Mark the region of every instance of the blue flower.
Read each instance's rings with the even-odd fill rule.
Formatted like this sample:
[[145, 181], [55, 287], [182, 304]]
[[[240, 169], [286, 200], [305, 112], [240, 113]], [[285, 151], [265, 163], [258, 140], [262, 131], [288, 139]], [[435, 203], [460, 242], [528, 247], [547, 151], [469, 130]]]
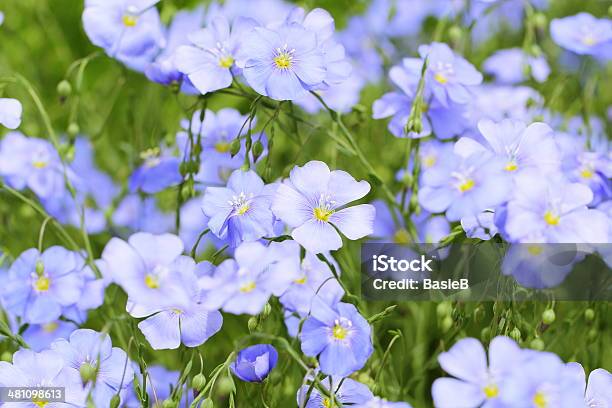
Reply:
[[[208, 225], [210, 218], [203, 214], [201, 204], [201, 197], [191, 199], [183, 204], [180, 211], [180, 224], [179, 235], [183, 242], [186, 249], [191, 250], [202, 233], [203, 226]], [[218, 238], [214, 234], [206, 233], [200, 240], [196, 254], [200, 254], [209, 247], [220, 248], [227, 242]]]
[[[466, 104], [443, 104], [428, 93], [424, 95], [425, 100], [422, 106], [421, 117], [423, 128], [420, 133], [412, 132], [406, 134], [405, 127], [409, 117], [414, 100], [420, 72], [416, 76], [413, 67], [415, 59], [404, 59], [403, 64], [392, 67], [389, 72], [390, 79], [402, 92], [391, 92], [384, 95], [373, 103], [373, 119], [379, 119], [393, 116], [388, 127], [390, 132], [397, 137], [404, 137], [419, 138], [427, 136], [433, 133], [439, 139], [449, 139], [465, 131], [469, 124], [469, 112]], [[418, 63], [423, 64], [417, 58]]]
[[483, 67], [485, 72], [494, 76], [497, 82], [505, 84], [514, 84], [522, 82], [529, 78], [529, 74], [534, 78], [538, 82], [545, 82], [550, 72], [550, 68], [544, 56], [537, 57], [529, 55], [519, 48], [511, 48], [496, 51], [494, 54], [484, 61]]
[[275, 348], [269, 344], [257, 344], [246, 348], [238, 352], [236, 359], [230, 366], [231, 371], [239, 378], [243, 381], [252, 382], [262, 382], [269, 374], [272, 369], [277, 365], [278, 354]]
[[9, 132], [0, 143], [0, 174], [11, 187], [19, 190], [29, 187], [39, 198], [47, 198], [60, 195], [65, 189], [63, 168], [58, 153], [48, 141], [35, 138], [28, 138], [18, 132]]
[[144, 161], [142, 165], [135, 170], [131, 175], [129, 179], [129, 186], [130, 192], [141, 191], [145, 193], [151, 194], [159, 192], [171, 186], [177, 185], [182, 181], [182, 177], [179, 171], [181, 160], [177, 157], [172, 157], [168, 151], [160, 152], [159, 149], [149, 149], [142, 153], [141, 157]]
[[278, 100], [292, 100], [301, 96], [309, 90], [321, 85], [326, 78], [325, 54], [321, 49], [316, 33], [297, 23], [291, 23], [273, 27], [256, 27], [245, 40], [243, 45], [244, 49], [245, 59], [243, 74], [250, 86], [260, 94]]
[[16, 99], [4, 98], [0, 98], [0, 124], [10, 129], [15, 129], [20, 126], [21, 123], [22, 107], [21, 103]]
[[454, 53], [447, 44], [434, 42], [429, 45], [421, 45], [418, 50], [421, 58], [408, 58], [403, 60], [403, 66], [413, 79], [415, 83], [419, 80], [425, 58], [427, 58], [427, 67], [425, 75], [425, 88], [433, 95], [436, 100], [446, 107], [453, 103], [462, 104], [469, 103], [471, 96], [471, 89], [482, 82], [483, 76], [469, 62]]
[[167, 292], [166, 298], [162, 301], [154, 299], [140, 300], [141, 303], [136, 303], [128, 299], [127, 310], [135, 318], [145, 318], [137, 325], [153, 348], [154, 349], [177, 349], [182, 343], [188, 347], [196, 347], [202, 344], [221, 329], [223, 318], [217, 310], [211, 310], [202, 304], [202, 297], [198, 284], [198, 273], [206, 273], [213, 268], [211, 264], [205, 263], [196, 266], [195, 262], [189, 257], [180, 257], [168, 267], [170, 272], [166, 278], [174, 287], [172, 291]]
[[586, 12], [582, 12], [575, 15], [559, 19], [552, 20], [550, 24], [550, 30], [552, 38], [558, 45], [577, 54], [584, 55], [596, 55], [604, 52], [605, 49], [612, 47], [612, 21], [608, 19], [598, 19]]
[[363, 404], [355, 405], [355, 408], [411, 408], [411, 405], [405, 402], [391, 402], [386, 400], [379, 397], [375, 397]]
[[[348, 113], [359, 101], [361, 91], [366, 81], [354, 74], [341, 83], [329, 86], [328, 88], [315, 91], [325, 102], [331, 109], [341, 113]], [[308, 113], [313, 114], [322, 110], [323, 108], [319, 100], [313, 94], [305, 94], [305, 95], [293, 101]]]
[[484, 119], [477, 124], [482, 136], [479, 140], [467, 137], [461, 137], [455, 146], [455, 152], [464, 157], [495, 156], [503, 166], [503, 170], [513, 175], [519, 174], [524, 171], [537, 171], [543, 174], [559, 171], [560, 167], [560, 157], [559, 150], [555, 142], [553, 130], [546, 124], [539, 122], [533, 123], [526, 127], [523, 122], [509, 119], [496, 123], [490, 120]]
[[234, 314], [247, 314], [254, 315], [261, 312], [271, 295], [281, 296], [294, 280], [299, 278], [299, 265], [295, 265], [294, 259], [280, 258], [287, 251], [279, 249], [288, 246], [297, 246], [295, 242], [289, 241], [271, 243], [269, 248], [258, 242], [244, 243], [237, 247], [234, 254], [234, 259], [225, 260], [213, 271], [207, 275], [200, 277], [200, 286], [203, 290], [202, 301], [209, 309], [222, 309], [226, 312]]
[[593, 198], [593, 193], [587, 186], [577, 183], [570, 183], [558, 177], [542, 178], [539, 172], [526, 172], [516, 177], [512, 196], [508, 203], [504, 229], [512, 242], [585, 243], [599, 243], [608, 242], [609, 236], [609, 220], [604, 212], [586, 208]]
[[48, 349], [51, 344], [54, 341], [61, 338], [68, 338], [70, 335], [77, 327], [74, 323], [61, 320], [58, 320], [43, 324], [37, 324], [29, 325], [22, 335], [22, 336], [31, 349], [37, 352]]
[[153, 59], [165, 42], [158, 13], [155, 4], [160, 0], [86, 0], [82, 18], [85, 31], [92, 42], [105, 50], [108, 55], [119, 60], [134, 70], [143, 71]]
[[62, 313], [62, 308], [76, 303], [81, 297], [84, 283], [81, 271], [84, 265], [84, 261], [81, 255], [58, 246], [52, 246], [40, 254], [37, 249], [29, 249], [22, 253], [14, 262], [9, 270], [9, 277], [2, 290], [3, 305], [10, 312], [22, 318], [24, 322], [38, 324], [48, 323], [59, 318]]
[[62, 356], [66, 365], [82, 373], [88, 370], [95, 370], [95, 378], [90, 378], [85, 387], [91, 394], [95, 406], [108, 406], [113, 396], [125, 390], [131, 385], [134, 375], [125, 352], [119, 348], [113, 347], [109, 335], [105, 333], [100, 333], [90, 329], [80, 329], [75, 331], [70, 335], [69, 340], [60, 339], [51, 344], [51, 349], [55, 351]]
[[172, 230], [175, 224], [175, 219], [173, 214], [161, 212], [157, 205], [154, 197], [142, 197], [137, 194], [130, 194], [120, 201], [112, 216], [112, 223], [118, 226], [127, 228], [132, 231], [137, 231], [153, 233], [163, 233]]
[[[473, 407], [485, 406], [490, 407], [499, 406], [500, 394], [504, 388], [509, 376], [515, 367], [522, 367], [525, 357], [522, 351], [514, 341], [506, 337], [498, 336], [492, 340], [489, 349], [489, 357], [487, 363], [487, 356], [483, 347], [479, 341], [473, 338], [466, 338], [459, 341], [448, 351], [440, 354], [438, 358], [441, 367], [455, 378], [440, 378], [435, 380], [432, 387], [433, 404], [438, 408]], [[519, 405], [512, 406], [532, 406], [531, 405]]]
[[[344, 406], [359, 406], [370, 401], [374, 396], [367, 386], [349, 378], [327, 377], [318, 382], [326, 389], [327, 393], [333, 392], [336, 403], [339, 402]], [[311, 385], [312, 381], [312, 377], [307, 377], [307, 384], [302, 386], [297, 393], [297, 398], [298, 406], [308, 408], [323, 408], [332, 407], [329, 396], [322, 394], [320, 390]]]
[[509, 375], [500, 392], [500, 399], [506, 406], [517, 407], [525, 406], [571, 408], [584, 406], [584, 389], [579, 378], [575, 376], [572, 368], [563, 363], [557, 355], [547, 352], [526, 352], [528, 357], [521, 365], [514, 370], [513, 374]]
[[507, 200], [511, 187], [511, 180], [508, 172], [504, 170], [499, 159], [485, 156], [478, 154], [463, 158], [454, 154], [452, 154], [443, 159], [443, 166], [425, 171], [422, 178], [422, 185], [418, 194], [418, 200], [422, 207], [428, 211], [434, 213], [446, 212], [446, 216], [449, 221], [457, 221], [464, 217], [475, 216], [485, 210], [493, 208]]
[[234, 20], [231, 29], [229, 21], [224, 16], [220, 15], [212, 20], [208, 27], [189, 35], [189, 41], [194, 45], [185, 45], [178, 48], [176, 54], [175, 61], [179, 71], [186, 75], [198, 91], [203, 94], [231, 86], [233, 75], [236, 71], [238, 64], [242, 65], [244, 61], [244, 42], [248, 35], [257, 24], [256, 20], [240, 17]]
[[204, 21], [204, 11], [203, 7], [199, 7], [191, 11], [180, 11], [175, 14], [166, 34], [166, 43], [163, 49], [151, 64], [146, 67], [145, 74], [150, 80], [164, 85], [177, 84], [181, 84], [181, 90], [186, 93], [193, 94], [198, 93], [191, 83], [177, 68], [177, 50], [180, 46], [188, 44], [188, 35], [201, 27]]
[[[63, 357], [57, 352], [50, 350], [46, 350], [39, 353], [25, 349], [21, 349], [14, 353], [12, 364], [4, 361], [0, 361], [0, 387], [39, 387], [43, 385], [47, 387], [61, 387], [65, 389], [65, 404], [80, 407], [84, 406], [87, 394], [81, 385], [81, 379], [78, 371], [65, 364]], [[42, 404], [34, 402], [18, 403], [20, 407], [37, 408]]]
[[173, 294], [181, 290], [181, 284], [174, 279], [172, 272], [184, 266], [186, 260], [191, 259], [181, 255], [184, 249], [182, 241], [177, 236], [170, 234], [155, 235], [148, 233], [139, 232], [130, 236], [127, 242], [118, 238], [112, 238], [107, 244], [102, 253], [102, 258], [106, 263], [109, 276], [123, 288], [132, 302], [139, 304], [148, 304], [152, 302], [156, 305], [160, 306], [173, 301]]
[[247, 171], [237, 170], [232, 173], [226, 187], [207, 187], [202, 201], [204, 214], [210, 218], [208, 225], [211, 230], [217, 237], [228, 240], [231, 246], [235, 247], [242, 242], [254, 241], [273, 234], [274, 217], [270, 208], [273, 195], [276, 185], [265, 185], [259, 176], [252, 170]]
[[573, 372], [580, 381], [585, 392], [584, 400], [588, 407], [605, 407], [612, 403], [612, 376], [609, 371], [602, 368], [595, 369], [588, 375], [588, 384], [586, 380], [584, 369], [580, 363], [570, 362], [565, 366], [574, 371]]
[[365, 318], [360, 315], [354, 305], [340, 302], [332, 308], [319, 301], [303, 324], [300, 336], [302, 352], [308, 356], [318, 357], [321, 371], [328, 375], [345, 377], [362, 368], [373, 351], [371, 336], [371, 328]]
[[461, 225], [466, 234], [467, 237], [471, 238], [475, 238], [483, 240], [489, 240], [498, 233], [498, 228], [495, 222], [495, 213], [492, 211], [485, 211], [473, 216], [469, 216], [461, 218]]
[[293, 229], [290, 236], [310, 252], [317, 253], [339, 249], [342, 245], [342, 240], [336, 229], [340, 230], [348, 239], [355, 240], [372, 233], [375, 210], [372, 205], [366, 204], [346, 206], [351, 202], [363, 197], [371, 190], [367, 181], [357, 181], [349, 174], [340, 170], [331, 171], [325, 163], [318, 161], [310, 161], [301, 167], [297, 166], [292, 169], [288, 180], [284, 181], [277, 189], [272, 206], [274, 214]]

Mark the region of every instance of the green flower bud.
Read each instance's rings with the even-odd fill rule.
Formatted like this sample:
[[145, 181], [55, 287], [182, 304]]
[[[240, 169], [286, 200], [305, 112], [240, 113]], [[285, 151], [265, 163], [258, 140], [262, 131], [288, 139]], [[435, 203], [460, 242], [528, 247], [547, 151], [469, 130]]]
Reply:
[[174, 400], [170, 399], [165, 399], [162, 404], [162, 408], [177, 408], [178, 406], [178, 405]]
[[69, 81], [65, 80], [61, 80], [58, 84], [56, 89], [59, 96], [63, 98], [64, 98], [68, 97], [71, 93], [72, 91], [72, 87]]
[[118, 408], [120, 403], [120, 397], [118, 394], [114, 394], [110, 401], [110, 408]]
[[253, 158], [255, 162], [256, 162], [263, 152], [264, 148], [262, 143], [260, 143], [262, 142], [258, 140], [253, 144], [252, 148]]
[[598, 332], [596, 328], [592, 328], [588, 331], [587, 335], [588, 339], [592, 341], [598, 338]]
[[89, 363], [84, 363], [80, 366], [79, 371], [80, 375], [83, 383], [93, 382], [95, 380], [97, 373], [96, 367]]
[[272, 311], [272, 308], [270, 304], [268, 303], [267, 302], [264, 306], [263, 310], [261, 314], [262, 317], [265, 318], [269, 316]]
[[44, 266], [43, 262], [40, 259], [36, 261], [36, 263], [35, 270], [37, 275], [41, 276], [44, 272]]
[[0, 359], [2, 361], [11, 362], [13, 354], [12, 353], [8, 351], [5, 351], [1, 354]]
[[530, 343], [530, 348], [535, 349], [533, 350], [541, 351], [544, 349], [545, 345], [543, 341], [539, 338], [534, 338]]
[[462, 31], [461, 27], [457, 26], [458, 25], [454, 25], [449, 29], [448, 33], [449, 37], [450, 38], [452, 42], [458, 42], [462, 39], [463, 35], [463, 31]]
[[237, 138], [233, 140], [230, 145], [230, 152], [232, 157], [239, 153], [241, 146], [240, 140], [241, 139]]
[[491, 334], [491, 329], [488, 327], [486, 327], [481, 330], [480, 337], [483, 342], [487, 342], [490, 340]]
[[483, 307], [479, 306], [473, 312], [473, 317], [475, 322], [481, 322], [485, 315], [485, 311]]
[[556, 317], [555, 313], [553, 309], [546, 309], [542, 314], [542, 319], [543, 323], [549, 325], [553, 323], [555, 321]]
[[509, 334], [509, 336], [513, 339], [518, 342], [522, 340], [521, 330], [516, 327], [512, 329], [512, 330]]
[[202, 403], [200, 407], [203, 408], [214, 408], [214, 404], [212, 400], [213, 399], [207, 398]]
[[451, 314], [452, 310], [452, 306], [450, 302], [442, 302], [437, 305], [436, 309], [437, 317], [441, 319]]
[[540, 29], [545, 29], [547, 26], [547, 17], [542, 13], [536, 13], [533, 17], [533, 21], [536, 27]]
[[201, 391], [204, 387], [206, 384], [206, 378], [202, 373], [198, 373], [200, 374], [195, 375], [192, 380], [192, 388], [196, 390], [197, 391]]
[[248, 328], [249, 332], [253, 332], [256, 331], [259, 325], [259, 322], [257, 317], [256, 316], [252, 316], [248, 321]]
[[78, 124], [74, 122], [73, 122], [71, 123], [70, 123], [67, 129], [67, 132], [69, 136], [73, 137], [77, 135], [80, 131], [80, 128]]
[[447, 316], [443, 318], [440, 324], [440, 327], [443, 333], [445, 333], [449, 331], [453, 325], [454, 322], [451, 316]]
[[216, 383], [217, 391], [221, 396], [227, 395], [231, 392], [234, 387], [233, 380], [227, 377], [223, 377], [218, 379]]
[[188, 173], [188, 166], [187, 162], [184, 162], [184, 161], [180, 163], [179, 167], [179, 171], [182, 177], [185, 178]]
[[595, 316], [595, 311], [591, 308], [589, 308], [585, 310], [584, 315], [585, 319], [590, 322], [594, 320]]

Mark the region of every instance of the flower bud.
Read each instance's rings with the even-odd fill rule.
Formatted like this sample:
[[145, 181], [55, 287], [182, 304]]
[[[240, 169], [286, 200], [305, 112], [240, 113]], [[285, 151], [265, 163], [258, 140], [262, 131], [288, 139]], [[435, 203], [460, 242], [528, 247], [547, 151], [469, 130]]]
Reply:
[[269, 316], [272, 311], [272, 308], [270, 304], [268, 303], [267, 302], [264, 306], [263, 310], [261, 314], [262, 318], [265, 318]]
[[118, 408], [120, 403], [120, 397], [118, 394], [114, 394], [110, 401], [110, 408]]
[[256, 316], [252, 316], [248, 321], [248, 328], [249, 332], [253, 332], [257, 330], [259, 323], [258, 319]]
[[450, 315], [452, 311], [452, 306], [450, 302], [442, 302], [437, 305], [436, 310], [437, 315], [439, 318], [443, 318], [446, 316]]
[[44, 266], [43, 262], [40, 259], [36, 261], [36, 263], [35, 270], [37, 275], [40, 276], [44, 273]]
[[170, 399], [165, 399], [162, 404], [162, 408], [177, 408], [178, 406], [178, 405], [174, 400]]
[[1, 354], [0, 359], [2, 361], [11, 362], [12, 360], [12, 353], [8, 351], [5, 351]]
[[202, 373], [198, 373], [200, 374], [195, 375], [192, 380], [192, 388], [199, 392], [203, 389], [206, 384], [206, 378]]
[[239, 153], [241, 147], [241, 143], [239, 138], [237, 138], [233, 140], [230, 145], [230, 153], [232, 157], [233, 157]]
[[521, 333], [520, 329], [516, 327], [512, 329], [512, 330], [509, 334], [510, 337], [516, 341], [519, 342], [522, 340]]
[[454, 323], [452, 317], [448, 315], [449, 316], [444, 317], [440, 324], [440, 327], [443, 333], [445, 333], [449, 331]]
[[546, 309], [542, 314], [542, 320], [544, 324], [549, 325], [553, 323], [555, 321], [556, 317], [555, 313], [553, 309]]
[[534, 338], [530, 343], [530, 348], [531, 348], [538, 351], [542, 351], [544, 349], [545, 345], [543, 341], [539, 338]]
[[585, 319], [590, 322], [594, 320], [595, 316], [595, 311], [591, 308], [589, 308], [585, 310], [584, 315]]
[[80, 131], [80, 128], [78, 124], [74, 122], [73, 122], [71, 123], [70, 123], [67, 129], [67, 132], [69, 136], [73, 137], [77, 135]]
[[542, 13], [536, 13], [533, 17], [533, 21], [536, 27], [540, 29], [545, 29], [547, 26], [547, 17]]
[[481, 341], [486, 342], [488, 342], [490, 339], [491, 333], [491, 329], [488, 327], [486, 327], [482, 329], [480, 335]]
[[97, 374], [97, 370], [96, 369], [92, 364], [88, 363], [84, 363], [80, 366], [79, 371], [82, 382], [85, 384], [89, 382], [93, 382], [95, 379]]
[[258, 140], [253, 144], [252, 148], [253, 158], [254, 162], [256, 162], [263, 152], [264, 148], [262, 142]]
[[65, 98], [69, 96], [72, 92], [72, 88], [70, 82], [66, 80], [61, 80], [58, 84], [56, 89], [58, 94], [61, 98]]
[[463, 36], [463, 32], [461, 28], [461, 27], [454, 25], [449, 29], [448, 34], [451, 41], [456, 43], [460, 41], [461, 40]]
[[212, 400], [213, 399], [207, 398], [202, 403], [200, 407], [203, 408], [214, 408], [214, 404]]

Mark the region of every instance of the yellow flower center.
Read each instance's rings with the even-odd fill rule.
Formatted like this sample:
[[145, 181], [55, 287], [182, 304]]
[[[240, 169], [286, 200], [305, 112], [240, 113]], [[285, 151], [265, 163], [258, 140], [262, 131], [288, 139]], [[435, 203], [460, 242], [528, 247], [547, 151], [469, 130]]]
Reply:
[[179, 315], [183, 313], [183, 311], [181, 309], [175, 308], [171, 310], [173, 311], [172, 312], [177, 315]]
[[137, 25], [138, 17], [130, 14], [126, 14], [122, 16], [122, 21], [125, 27], [133, 27]]
[[130, 14], [124, 14], [122, 18], [121, 16], [121, 22], [122, 20], [124, 26], [129, 27], [135, 27], [138, 22], [138, 17], [134, 16]]
[[247, 213], [249, 209], [249, 207], [248, 203], [245, 203], [238, 207], [237, 212], [238, 215], [243, 215]]
[[511, 172], [515, 171], [518, 169], [518, 165], [515, 162], [511, 161], [512, 162], [508, 162], [504, 168], [504, 170]]
[[584, 168], [580, 173], [581, 178], [590, 179], [594, 176], [594, 172], [590, 169], [588, 168]]
[[348, 331], [346, 328], [339, 324], [336, 324], [333, 328], [332, 333], [333, 337], [338, 340], [342, 340], [346, 338]]
[[42, 169], [46, 167], [47, 167], [48, 163], [44, 161], [41, 161], [37, 160], [32, 162], [32, 166], [37, 169]]
[[329, 218], [333, 212], [333, 210], [325, 209], [327, 208], [316, 207], [313, 211], [314, 218], [320, 221], [326, 222], [330, 219]]
[[596, 44], [597, 42], [597, 41], [592, 35], [588, 34], [586, 36], [582, 38], [582, 41], [584, 45], [588, 46], [592, 46]]
[[475, 184], [474, 180], [470, 179], [468, 179], [458, 186], [460, 192], [464, 193], [472, 189], [475, 185]]
[[558, 225], [560, 221], [560, 217], [552, 212], [550, 211], [546, 211], [545, 215], [544, 213], [544, 218], [545, 222], [549, 225], [554, 226]]
[[490, 399], [498, 396], [499, 392], [498, 386], [494, 384], [490, 384], [483, 388], [483, 392], [485, 393], [486, 398]]
[[427, 168], [433, 167], [436, 163], [437, 161], [437, 157], [433, 155], [428, 155], [423, 158], [423, 165]]
[[330, 400], [329, 398], [324, 398], [322, 402], [324, 408], [334, 408], [334, 406]]
[[52, 323], [43, 324], [42, 327], [43, 331], [47, 333], [53, 333], [59, 326], [57, 322], [50, 322]]
[[156, 289], [159, 288], [159, 280], [157, 276], [152, 274], [147, 274], [145, 277], [145, 282], [146, 286], [152, 289]]
[[248, 293], [252, 291], [256, 288], [256, 283], [252, 281], [245, 284], [240, 287], [240, 291], [244, 293]]
[[440, 73], [436, 73], [434, 76], [434, 79], [441, 84], [445, 85], [448, 81], [447, 77], [444, 75]]
[[234, 58], [231, 56], [224, 56], [219, 59], [219, 63], [218, 61], [220, 67], [228, 69], [231, 68], [234, 63]]
[[401, 228], [396, 231], [393, 237], [393, 242], [397, 244], [408, 244], [410, 241], [410, 236], [407, 230], [403, 228]]
[[287, 52], [281, 52], [281, 53], [277, 55], [274, 59], [275, 66], [279, 69], [288, 69], [292, 66], [292, 62], [293, 58], [291, 54]]
[[529, 245], [527, 248], [528, 253], [534, 256], [539, 256], [543, 251], [542, 247], [539, 245]]
[[50, 286], [50, 280], [48, 277], [44, 276], [39, 276], [35, 282], [34, 283], [34, 289], [40, 292], [45, 292], [49, 290]]
[[40, 401], [32, 400], [33, 404], [37, 406], [38, 407], [44, 407], [49, 404], [48, 403], [47, 401]]
[[307, 281], [307, 277], [305, 276], [299, 279], [294, 280], [294, 283], [302, 285], [306, 283]]
[[546, 397], [542, 392], [538, 392], [533, 396], [533, 401], [534, 405], [538, 408], [546, 408], [548, 405]]
[[215, 145], [215, 150], [220, 153], [225, 153], [229, 151], [230, 149], [230, 143], [226, 142], [217, 142]]

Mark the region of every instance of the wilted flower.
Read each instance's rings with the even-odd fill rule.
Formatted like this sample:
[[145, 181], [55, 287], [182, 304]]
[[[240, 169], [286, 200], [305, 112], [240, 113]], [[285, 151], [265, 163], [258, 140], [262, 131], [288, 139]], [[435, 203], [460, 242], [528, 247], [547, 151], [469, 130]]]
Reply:
[[366, 319], [361, 316], [353, 304], [339, 302], [333, 308], [321, 302], [317, 302], [316, 306], [313, 306], [311, 313], [304, 323], [300, 335], [301, 346], [302, 350], [307, 356], [318, 357], [321, 371], [327, 375], [338, 376], [347, 376], [363, 367], [373, 350], [371, 335], [371, 328]]
[[293, 229], [291, 235], [301, 246], [314, 253], [319, 253], [340, 248], [342, 244], [342, 239], [334, 227], [338, 228], [346, 237], [352, 240], [359, 239], [371, 233], [375, 214], [375, 208], [368, 204], [346, 206], [351, 202], [361, 198], [369, 192], [371, 186], [365, 181], [357, 181], [349, 174], [340, 170], [331, 171], [325, 163], [318, 161], [310, 161], [301, 167], [297, 166], [291, 170], [290, 177], [277, 188], [272, 207], [274, 214]]
[[272, 345], [266, 344], [258, 344], [246, 348], [238, 352], [236, 359], [230, 366], [231, 371], [239, 378], [243, 381], [252, 382], [261, 382], [268, 376], [270, 372], [276, 365], [278, 357], [278, 353]]
[[21, 124], [22, 106], [18, 100], [9, 98], [0, 98], [0, 124], [10, 129], [16, 129]]

